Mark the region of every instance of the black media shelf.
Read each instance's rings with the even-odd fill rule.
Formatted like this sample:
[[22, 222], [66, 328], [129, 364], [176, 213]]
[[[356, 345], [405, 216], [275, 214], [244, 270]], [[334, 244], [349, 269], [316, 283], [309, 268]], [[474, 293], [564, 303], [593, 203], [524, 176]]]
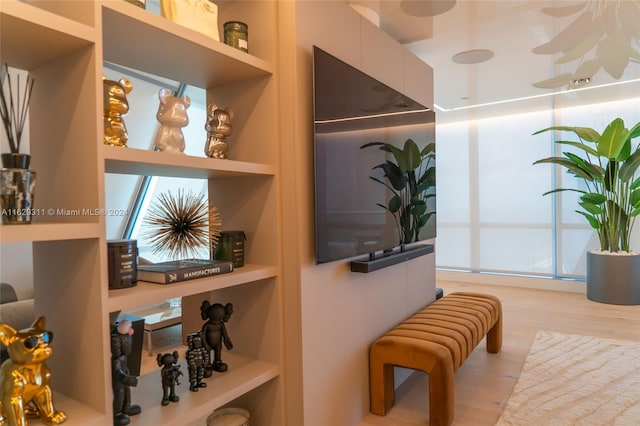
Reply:
[[404, 251], [398, 251], [374, 259], [364, 258], [353, 261], [350, 264], [351, 272], [368, 273], [422, 256], [433, 253], [434, 249], [434, 245], [422, 245], [413, 247]]

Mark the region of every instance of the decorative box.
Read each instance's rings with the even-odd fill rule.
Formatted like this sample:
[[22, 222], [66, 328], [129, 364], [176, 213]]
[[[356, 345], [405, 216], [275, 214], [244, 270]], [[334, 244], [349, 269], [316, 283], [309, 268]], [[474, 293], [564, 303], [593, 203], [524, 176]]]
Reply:
[[109, 289], [117, 289], [133, 287], [137, 284], [137, 240], [110, 240], [108, 243], [108, 261], [109, 283]]
[[218, 245], [214, 248], [213, 259], [216, 260], [223, 260], [232, 261], [234, 268], [242, 267], [244, 264], [245, 251], [244, 246], [246, 238], [244, 231], [222, 231], [218, 240]]

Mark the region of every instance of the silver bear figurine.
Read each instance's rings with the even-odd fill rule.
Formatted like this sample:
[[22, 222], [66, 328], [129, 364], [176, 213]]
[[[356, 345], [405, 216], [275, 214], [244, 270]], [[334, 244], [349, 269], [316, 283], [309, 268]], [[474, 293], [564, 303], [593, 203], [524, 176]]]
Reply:
[[181, 128], [187, 126], [189, 122], [187, 111], [190, 105], [190, 98], [186, 95], [179, 97], [172, 96], [170, 90], [162, 88], [159, 92], [159, 96], [160, 102], [156, 117], [160, 124], [155, 137], [155, 145], [160, 151], [178, 154], [183, 154], [185, 149], [185, 141]]

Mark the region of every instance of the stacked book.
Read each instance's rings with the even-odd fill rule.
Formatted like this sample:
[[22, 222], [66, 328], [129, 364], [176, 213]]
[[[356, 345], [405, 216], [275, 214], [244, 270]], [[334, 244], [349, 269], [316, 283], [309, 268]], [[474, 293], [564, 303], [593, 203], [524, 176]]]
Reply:
[[201, 259], [187, 259], [183, 260], [138, 265], [137, 270], [137, 274], [138, 280], [162, 284], [168, 284], [195, 279], [208, 277], [220, 274], [228, 273], [233, 271], [233, 261]]

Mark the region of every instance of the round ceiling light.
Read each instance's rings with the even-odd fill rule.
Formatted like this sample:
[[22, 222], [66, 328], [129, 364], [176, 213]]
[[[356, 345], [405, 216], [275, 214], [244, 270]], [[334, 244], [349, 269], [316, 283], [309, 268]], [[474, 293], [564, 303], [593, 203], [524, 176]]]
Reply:
[[492, 58], [494, 55], [493, 51], [486, 49], [475, 49], [457, 53], [452, 57], [452, 61], [459, 64], [475, 64], [479, 63], [484, 62]]
[[412, 16], [425, 17], [438, 15], [446, 12], [453, 8], [456, 3], [456, 0], [402, 0], [400, 5], [402, 10], [407, 14]]

